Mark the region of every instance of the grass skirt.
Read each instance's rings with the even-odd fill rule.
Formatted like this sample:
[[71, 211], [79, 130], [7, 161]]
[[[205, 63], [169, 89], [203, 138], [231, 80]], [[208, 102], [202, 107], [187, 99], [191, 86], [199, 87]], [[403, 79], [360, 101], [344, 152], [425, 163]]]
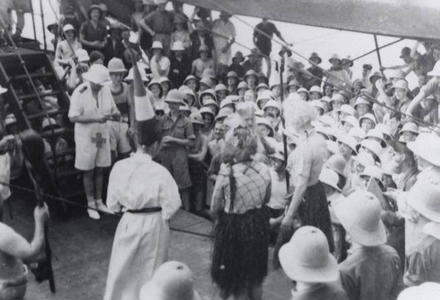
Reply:
[[250, 210], [244, 214], [233, 214], [221, 213], [218, 220], [215, 230], [215, 236], [214, 247], [211, 270], [212, 279], [227, 296], [237, 294], [251, 286], [262, 283], [268, 271], [268, 251], [270, 231], [269, 222], [269, 215], [266, 208]]
[[304, 194], [304, 201], [300, 203], [299, 210], [299, 214], [303, 225], [315, 226], [321, 230], [326, 236], [329, 244], [330, 252], [334, 252], [334, 244], [332, 228], [329, 210], [326, 195], [322, 184], [323, 183], [319, 182], [313, 186], [309, 186]]
[[[304, 194], [304, 201], [301, 202], [298, 209], [298, 213], [301, 225], [303, 226], [307, 225], [319, 228], [325, 235], [328, 241], [330, 252], [334, 252], [334, 243], [332, 227], [326, 195], [322, 183], [319, 182], [314, 185], [307, 188]], [[279, 233], [275, 244], [273, 261], [275, 269], [279, 269], [280, 265], [278, 255], [280, 248], [289, 241], [297, 228], [292, 227], [282, 227]]]

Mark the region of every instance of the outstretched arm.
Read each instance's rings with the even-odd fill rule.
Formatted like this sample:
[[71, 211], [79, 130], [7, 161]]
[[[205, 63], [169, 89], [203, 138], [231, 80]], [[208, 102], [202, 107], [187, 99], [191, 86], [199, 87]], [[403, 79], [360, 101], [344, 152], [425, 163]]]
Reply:
[[11, 256], [24, 260], [28, 260], [38, 254], [42, 249], [44, 245], [44, 223], [48, 216], [48, 210], [46, 205], [42, 207], [36, 207], [34, 211], [35, 227], [33, 239], [30, 243], [27, 240], [17, 233], [11, 228], [3, 223], [0, 223], [0, 251], [4, 252]]

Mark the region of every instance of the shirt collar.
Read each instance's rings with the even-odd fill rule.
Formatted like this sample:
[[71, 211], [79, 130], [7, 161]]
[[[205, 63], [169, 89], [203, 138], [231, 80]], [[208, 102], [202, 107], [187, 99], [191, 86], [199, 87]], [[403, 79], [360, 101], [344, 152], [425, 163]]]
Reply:
[[131, 156], [132, 159], [138, 162], [148, 162], [152, 161], [152, 159], [151, 155], [143, 152], [134, 152], [136, 153], [132, 153]]

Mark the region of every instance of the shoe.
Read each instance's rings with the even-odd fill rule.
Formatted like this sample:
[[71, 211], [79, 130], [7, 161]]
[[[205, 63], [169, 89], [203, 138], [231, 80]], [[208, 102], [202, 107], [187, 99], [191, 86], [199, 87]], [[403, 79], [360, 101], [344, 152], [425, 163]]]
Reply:
[[91, 219], [98, 220], [100, 219], [100, 215], [99, 215], [98, 211], [94, 210], [97, 208], [96, 203], [97, 202], [88, 202], [88, 206], [89, 207], [87, 210], [88, 215]]
[[112, 214], [113, 212], [107, 208], [108, 207], [104, 204], [102, 199], [98, 199], [97, 201], [96, 199], [96, 207], [99, 211], [104, 212], [108, 214]]

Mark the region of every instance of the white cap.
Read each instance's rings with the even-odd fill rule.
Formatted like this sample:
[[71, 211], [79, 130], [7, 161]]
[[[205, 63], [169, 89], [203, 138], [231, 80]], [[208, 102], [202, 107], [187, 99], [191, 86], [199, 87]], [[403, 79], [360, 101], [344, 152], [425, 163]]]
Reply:
[[163, 49], [163, 45], [161, 41], [154, 41], [152, 45], [151, 49]]
[[370, 165], [370, 166], [365, 167], [364, 171], [359, 175], [362, 177], [366, 177], [366, 176], [382, 181], [382, 175], [383, 175], [382, 171], [378, 166], [374, 165]]
[[334, 171], [328, 168], [322, 168], [319, 178], [319, 179], [322, 183], [326, 184], [340, 192], [341, 192], [341, 190], [338, 186], [339, 177], [337, 173]]
[[357, 243], [364, 246], [378, 246], [386, 243], [387, 236], [385, 227], [381, 219], [381, 213], [382, 209], [379, 201], [373, 194], [366, 191], [357, 190], [333, 206], [334, 210], [336, 216], [343, 226], [345, 230], [349, 233], [353, 240]]
[[104, 84], [110, 81], [110, 77], [108, 69], [104, 66], [99, 64], [93, 64], [86, 73], [83, 74], [83, 78], [88, 81], [97, 84]]
[[71, 31], [75, 31], [75, 29], [72, 24], [67, 24], [63, 26], [63, 32], [66, 32], [70, 30]]
[[75, 54], [78, 59], [79, 62], [89, 62], [90, 59], [87, 51], [83, 49], [79, 49], [75, 51]]

